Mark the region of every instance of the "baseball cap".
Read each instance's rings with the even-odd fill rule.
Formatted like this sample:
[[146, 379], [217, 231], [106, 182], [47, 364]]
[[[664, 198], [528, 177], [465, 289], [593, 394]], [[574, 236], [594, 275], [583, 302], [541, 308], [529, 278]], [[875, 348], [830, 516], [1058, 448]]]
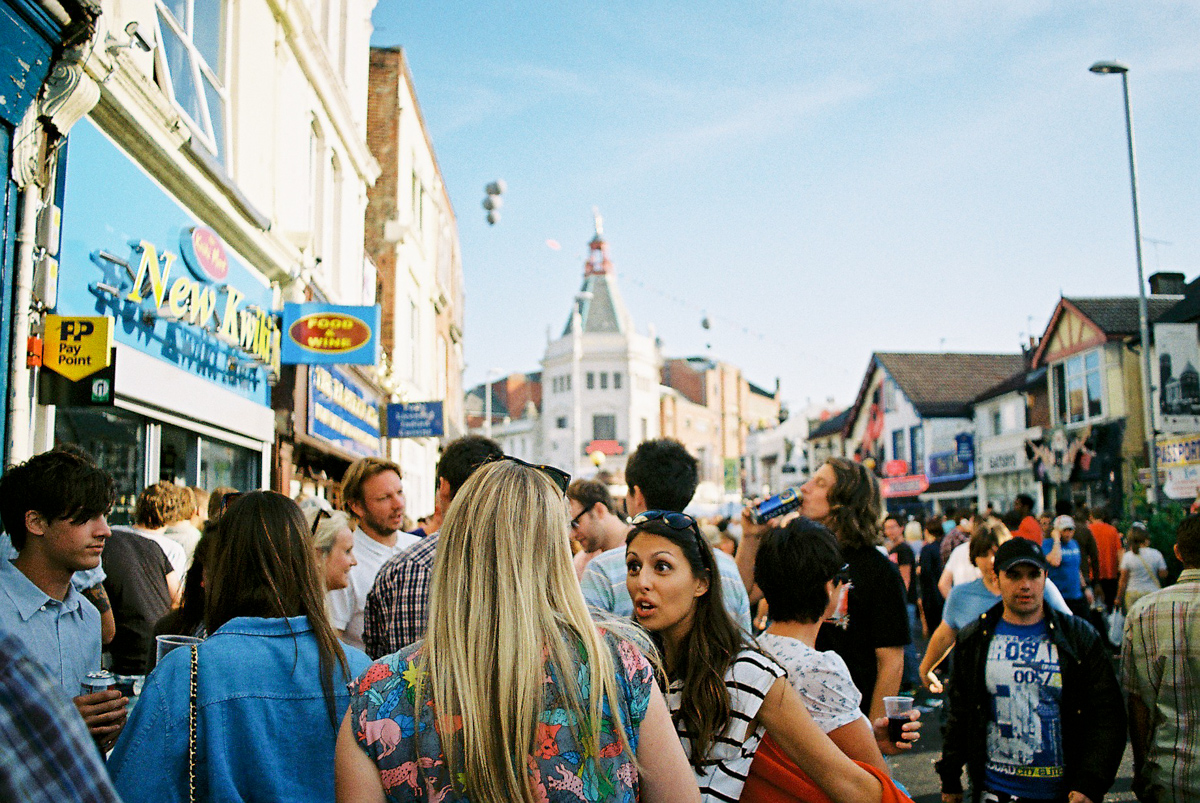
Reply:
[[1030, 563], [1048, 571], [1049, 567], [1041, 547], [1031, 541], [1021, 538], [1011, 538], [998, 548], [994, 557], [994, 568], [997, 573], [1005, 571], [1012, 566], [1019, 563]]
[[1074, 519], [1070, 516], [1066, 515], [1061, 515], [1053, 520], [1053, 529], [1061, 530], [1064, 529], [1070, 529], [1074, 530], [1076, 527]]

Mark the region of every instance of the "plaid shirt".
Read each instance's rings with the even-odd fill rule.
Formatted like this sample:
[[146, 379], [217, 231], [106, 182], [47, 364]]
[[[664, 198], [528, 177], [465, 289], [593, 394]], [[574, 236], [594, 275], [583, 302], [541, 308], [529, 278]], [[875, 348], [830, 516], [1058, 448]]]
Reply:
[[367, 597], [364, 614], [363, 641], [367, 654], [374, 659], [393, 653], [423, 637], [427, 626], [428, 614], [428, 599], [432, 569], [439, 533], [432, 533], [404, 551], [388, 560], [379, 571], [373, 586]]
[[59, 686], [29, 652], [22, 641], [9, 633], [0, 632], [0, 800], [28, 803], [120, 803], [98, 751], [74, 705], [69, 702]]
[[1200, 789], [1200, 569], [1186, 569], [1175, 584], [1141, 598], [1129, 612], [1126, 621], [1122, 650], [1122, 678], [1125, 689], [1131, 697], [1136, 696], [1148, 709], [1152, 730], [1149, 736], [1145, 763], [1135, 780], [1135, 788], [1156, 789], [1159, 802], [1194, 800]]

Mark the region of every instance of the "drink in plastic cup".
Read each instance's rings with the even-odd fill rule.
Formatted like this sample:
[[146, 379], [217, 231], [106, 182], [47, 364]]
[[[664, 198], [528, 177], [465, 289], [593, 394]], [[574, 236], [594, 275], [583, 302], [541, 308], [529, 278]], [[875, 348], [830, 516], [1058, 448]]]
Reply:
[[913, 708], [914, 698], [907, 696], [888, 696], [883, 698], [886, 714], [888, 718], [888, 737], [891, 742], [903, 742], [903, 725], [911, 720], [910, 713]]
[[164, 657], [173, 650], [180, 647], [189, 647], [193, 645], [201, 643], [202, 639], [190, 636], [176, 635], [160, 635], [156, 637], [156, 665], [161, 663]]

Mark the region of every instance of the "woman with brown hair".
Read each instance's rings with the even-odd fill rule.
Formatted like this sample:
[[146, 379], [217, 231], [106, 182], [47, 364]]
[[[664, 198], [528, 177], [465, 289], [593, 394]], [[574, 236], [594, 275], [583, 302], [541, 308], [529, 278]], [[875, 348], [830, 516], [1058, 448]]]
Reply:
[[[223, 513], [207, 551], [205, 627], [210, 636], [196, 649], [169, 652], [150, 676], [108, 763], [110, 773], [124, 800], [185, 801], [189, 796], [189, 763], [195, 766], [195, 800], [334, 800], [333, 754], [338, 721], [349, 703], [345, 683], [370, 663], [365, 654], [340, 644], [325, 614], [323, 586], [315, 562], [309, 530], [296, 503], [278, 493], [259, 491], [238, 495]], [[195, 750], [189, 751], [189, 712], [195, 710]]]

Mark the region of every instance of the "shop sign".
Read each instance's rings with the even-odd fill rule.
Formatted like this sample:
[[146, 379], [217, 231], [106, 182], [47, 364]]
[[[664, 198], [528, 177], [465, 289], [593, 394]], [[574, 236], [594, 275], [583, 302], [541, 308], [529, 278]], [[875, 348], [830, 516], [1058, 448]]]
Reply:
[[380, 406], [378, 401], [369, 398], [364, 390], [347, 374], [333, 367], [311, 366], [309, 370], [308, 405], [308, 434], [358, 456], [380, 456]]
[[927, 459], [927, 475], [930, 481], [942, 482], [969, 479], [974, 478], [974, 467], [973, 463], [962, 460], [959, 452], [956, 450], [931, 454]]
[[38, 404], [69, 407], [114, 406], [115, 399], [116, 349], [111, 349], [107, 361], [107, 365], [78, 380], [69, 379], [52, 371], [41, 371], [38, 376]]
[[1154, 345], [1157, 359], [1152, 361], [1152, 373], [1154, 377], [1156, 426], [1159, 431], [1170, 433], [1188, 433], [1200, 430], [1200, 342], [1197, 323], [1155, 323], [1154, 328]]
[[[64, 211], [57, 305], [53, 312], [66, 316], [112, 316], [114, 343], [145, 353], [265, 407], [270, 404], [270, 378], [279, 371], [280, 333], [270, 285], [262, 272], [253, 269], [186, 207], [162, 189], [131, 157], [85, 119], [72, 128], [66, 152], [66, 182], [62, 205]], [[122, 379], [135, 384], [141, 379], [135, 376]]]
[[78, 381], [111, 365], [111, 356], [113, 337], [111, 319], [106, 316], [72, 317], [48, 315], [45, 318], [43, 366], [72, 381]]
[[885, 463], [884, 470], [885, 475], [889, 477], [898, 477], [904, 475], [909, 469], [909, 462], [905, 460], [895, 459]]
[[387, 405], [387, 438], [441, 437], [444, 433], [443, 420], [443, 403], [439, 401], [424, 402], [396, 403]]
[[1200, 464], [1200, 434], [1157, 440], [1156, 445], [1157, 464], [1161, 467], [1182, 466], [1194, 464]]
[[982, 452], [976, 471], [981, 475], [1021, 471], [1029, 467], [1024, 446], [1012, 449], [994, 452]]
[[353, 364], [374, 365], [377, 361], [377, 336], [380, 326], [381, 306], [353, 306], [319, 303], [289, 304], [284, 306], [283, 319], [284, 336], [281, 361], [286, 364]]
[[969, 433], [961, 433], [955, 436], [956, 448], [959, 460], [963, 463], [968, 464], [973, 463], [975, 458], [974, 439], [973, 435]]
[[923, 474], [886, 478], [879, 480], [883, 498], [911, 497], [921, 494], [929, 488], [929, 481], [927, 476]]
[[1169, 498], [1181, 500], [1190, 499], [1200, 496], [1200, 465], [1188, 465], [1186, 466], [1177, 466], [1165, 470], [1166, 480], [1160, 484], [1164, 492]]

